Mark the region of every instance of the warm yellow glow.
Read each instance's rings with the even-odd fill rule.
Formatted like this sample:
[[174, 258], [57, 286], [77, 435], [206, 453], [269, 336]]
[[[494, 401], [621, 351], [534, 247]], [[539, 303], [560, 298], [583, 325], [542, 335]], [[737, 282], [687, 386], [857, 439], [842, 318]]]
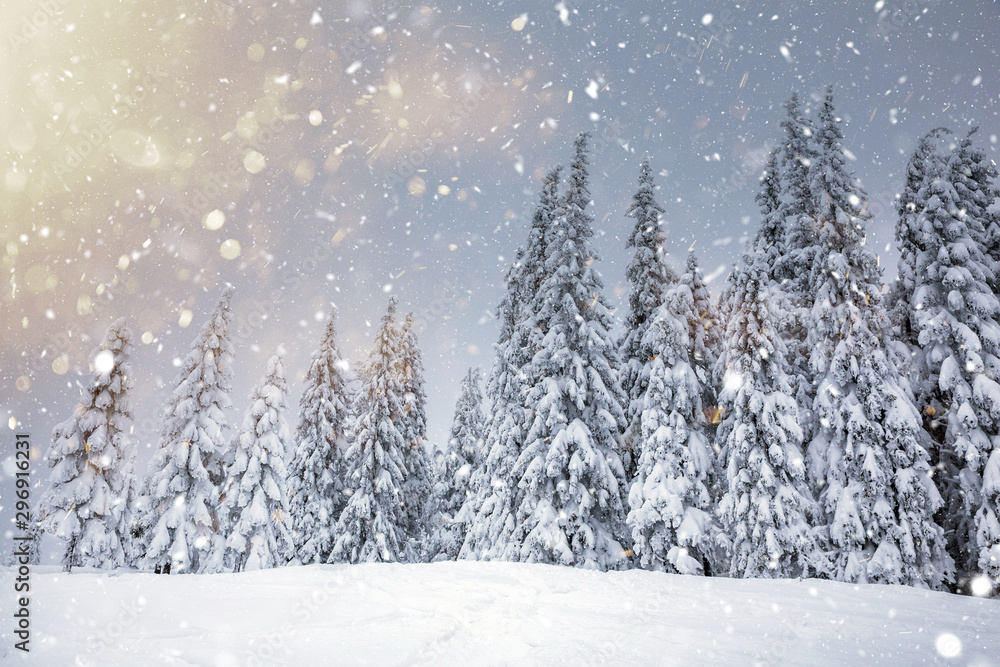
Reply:
[[203, 226], [210, 231], [214, 231], [220, 229], [224, 224], [226, 220], [225, 214], [220, 209], [214, 209], [205, 215], [202, 221]]
[[244, 168], [251, 174], [257, 174], [265, 168], [266, 164], [266, 158], [260, 153], [254, 150], [251, 150], [244, 156], [243, 161]]
[[236, 239], [227, 239], [221, 244], [219, 252], [224, 259], [231, 260], [239, 256], [241, 251], [241, 245]]

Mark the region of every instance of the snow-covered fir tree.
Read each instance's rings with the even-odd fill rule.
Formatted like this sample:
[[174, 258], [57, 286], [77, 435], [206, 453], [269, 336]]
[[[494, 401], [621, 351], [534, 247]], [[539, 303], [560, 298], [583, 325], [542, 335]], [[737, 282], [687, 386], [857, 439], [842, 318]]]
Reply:
[[483, 464], [472, 472], [472, 494], [459, 512], [458, 520], [468, 527], [459, 558], [495, 560], [515, 560], [521, 543], [513, 537], [519, 490], [512, 471], [523, 446], [526, 427], [525, 392], [529, 382], [527, 371], [535, 350], [535, 323], [531, 307], [534, 296], [548, 275], [547, 250], [563, 203], [559, 193], [559, 181], [563, 166], [557, 165], [546, 174], [524, 250], [518, 251], [516, 260], [504, 276], [506, 292], [497, 309], [497, 318], [500, 322], [500, 334], [494, 347], [496, 351], [492, 372], [486, 384], [486, 395], [491, 407], [483, 437], [484, 449]]
[[701, 381], [691, 362], [694, 345], [691, 335], [696, 306], [690, 285], [681, 281], [666, 290], [663, 301], [646, 330], [643, 346], [653, 354], [641, 370], [645, 387], [640, 407], [641, 435], [637, 474], [628, 496], [630, 511], [626, 520], [631, 531], [634, 556], [641, 568], [684, 574], [707, 574], [720, 561], [718, 528], [712, 515], [713, 505], [709, 490], [714, 464], [714, 453], [704, 431], [706, 422], [702, 407]]
[[760, 188], [755, 198], [761, 214], [761, 223], [751, 245], [754, 261], [766, 268], [769, 284], [781, 284], [785, 277], [784, 272], [787, 268], [783, 263], [788, 255], [788, 232], [785, 219], [788, 209], [788, 203], [783, 206], [782, 195], [782, 180], [780, 169], [783, 146], [777, 146], [769, 154], [761, 180]]
[[398, 365], [403, 391], [403, 410], [400, 422], [400, 428], [405, 443], [403, 454], [406, 471], [403, 493], [409, 536], [414, 553], [422, 554], [426, 543], [429, 517], [427, 513], [433, 482], [433, 463], [428, 452], [426, 436], [426, 393], [422, 355], [418, 346], [412, 313], [408, 313], [400, 330], [402, 349]]
[[625, 408], [626, 424], [621, 446], [627, 478], [633, 477], [642, 446], [641, 421], [642, 404], [646, 390], [647, 376], [643, 374], [643, 368], [655, 353], [642, 345], [657, 310], [663, 302], [665, 290], [678, 278], [666, 261], [664, 248], [666, 237], [659, 218], [665, 211], [655, 198], [655, 185], [648, 156], [640, 163], [639, 186], [625, 215], [636, 220], [626, 246], [635, 249], [626, 268], [626, 277], [630, 285], [628, 313], [625, 318], [623, 334], [618, 342], [618, 352], [622, 361], [621, 384], [626, 399]]
[[560, 215], [563, 203], [559, 193], [559, 186], [563, 165], [557, 165], [546, 174], [539, 197], [539, 201], [532, 218], [524, 248], [517, 270], [517, 288], [522, 296], [519, 300], [518, 322], [523, 320], [526, 314], [523, 309], [530, 305], [532, 296], [536, 293], [549, 273], [546, 263], [548, 248], [553, 236], [556, 221]]
[[357, 399], [356, 419], [346, 457], [348, 469], [347, 485], [352, 491], [335, 530], [337, 537], [329, 562], [384, 562], [413, 561], [414, 555], [409, 538], [407, 517], [402, 494], [406, 473], [403, 450], [406, 445], [401, 427], [405, 399], [402, 378], [399, 372], [404, 346], [395, 317], [396, 300], [392, 298], [377, 333], [374, 346], [363, 369], [363, 384]]
[[951, 132], [945, 128], [935, 128], [923, 135], [908, 162], [906, 169], [906, 180], [903, 191], [895, 203], [897, 218], [895, 229], [895, 239], [900, 256], [896, 279], [892, 286], [892, 307], [890, 314], [896, 339], [912, 348], [917, 347], [917, 333], [912, 326], [911, 317], [914, 312], [914, 294], [919, 272], [918, 261], [928, 261], [925, 252], [930, 231], [924, 228], [924, 217], [925, 199], [929, 194], [928, 187], [943, 176], [947, 159], [937, 151], [937, 144], [942, 136]]
[[963, 576], [979, 571], [1000, 575], [1000, 533], [998, 495], [1000, 487], [1000, 436], [1000, 390], [995, 379], [1000, 370], [1000, 302], [989, 285], [994, 277], [982, 241], [985, 237], [984, 212], [981, 202], [977, 205], [977, 186], [966, 182], [972, 174], [971, 136], [966, 136], [953, 150], [941, 176], [924, 185], [915, 198], [921, 214], [911, 223], [924, 232], [924, 244], [915, 261], [912, 324], [920, 348], [928, 403], [947, 411], [940, 417], [945, 425], [939, 479], [950, 501], [946, 518], [951, 540], [951, 551]]
[[784, 346], [773, 323], [772, 300], [766, 264], [745, 256], [743, 270], [739, 273], [732, 293], [731, 316], [726, 329], [725, 353], [726, 373], [720, 398], [725, 408], [725, 417], [717, 432], [726, 454], [727, 485], [721, 503], [722, 519], [731, 543], [730, 575], [734, 577], [783, 578], [810, 574], [816, 570], [817, 545], [808, 519], [813, 503], [808, 489], [796, 401], [791, 397]]
[[481, 371], [477, 367], [469, 370], [462, 382], [460, 395], [456, 404], [453, 421], [447, 445], [441, 455], [431, 499], [432, 519], [428, 555], [431, 560], [455, 560], [464, 542], [468, 526], [460, 519], [459, 513], [472, 494], [471, 482], [472, 472], [482, 467], [483, 451], [483, 435], [486, 419], [483, 410], [483, 398], [480, 383]]
[[353, 379], [349, 364], [341, 355], [336, 343], [335, 311], [330, 313], [319, 348], [312, 357], [300, 402], [300, 417], [294, 440], [295, 448], [289, 467], [288, 489], [290, 498], [289, 510], [296, 557], [301, 564], [325, 563], [328, 559], [336, 537], [333, 530], [346, 503], [348, 492], [345, 482], [348, 421], [350, 417], [349, 407], [353, 400], [351, 387]]
[[[712, 379], [713, 370], [717, 362], [723, 333], [719, 316], [693, 249], [688, 254], [685, 271], [678, 280], [690, 290], [693, 307], [685, 312], [690, 343], [690, 363], [701, 387], [702, 406], [714, 415], [717, 398]], [[709, 419], [709, 431], [712, 431], [712, 419]]]
[[[786, 116], [781, 123], [784, 134], [782, 149], [778, 162], [778, 175], [780, 186], [779, 203], [776, 213], [777, 219], [784, 228], [784, 238], [787, 250], [778, 268], [778, 274], [787, 281], [785, 291], [792, 295], [794, 303], [801, 304], [808, 302], [809, 275], [814, 263], [814, 256], [820, 252], [818, 234], [816, 228], [816, 212], [811, 180], [816, 172], [816, 128], [812, 120], [805, 115], [796, 92], [785, 102]], [[771, 232], [770, 225], [764, 225], [760, 231], [769, 239]], [[775, 241], [781, 238], [774, 229]], [[765, 180], [764, 188], [771, 185]]]
[[170, 563], [172, 573], [200, 571], [204, 561], [217, 552], [218, 527], [215, 512], [219, 497], [219, 487], [225, 478], [225, 461], [228, 448], [228, 418], [225, 412], [231, 408], [230, 393], [233, 375], [234, 351], [230, 338], [232, 287], [227, 287], [209, 320], [203, 327], [183, 362], [165, 412], [163, 429], [158, 449], [150, 461], [145, 500], [148, 504], [143, 522], [149, 534], [144, 565], [149, 569]]
[[220, 542], [223, 553], [215, 559], [222, 571], [235, 572], [274, 568], [286, 564], [294, 556], [294, 544], [290, 524], [286, 483], [288, 473], [284, 461], [292, 437], [286, 420], [288, 391], [281, 354], [269, 359], [264, 375], [250, 392], [247, 407], [223, 488], [218, 514], [224, 545]]
[[618, 356], [610, 335], [611, 315], [601, 293], [602, 282], [595, 268], [596, 253], [591, 243], [593, 221], [586, 209], [590, 199], [588, 187], [588, 135], [582, 134], [576, 141], [563, 214], [556, 223], [548, 249], [547, 276], [532, 304], [535, 321], [546, 326], [538, 328], [538, 347], [526, 375], [534, 381], [526, 400], [533, 416], [514, 472], [519, 481], [519, 503], [514, 541], [520, 545], [516, 558], [521, 561], [555, 563], [602, 570], [621, 567], [623, 556], [622, 540], [626, 537], [624, 501], [626, 478], [616, 444], [624, 418], [622, 407], [624, 399], [617, 376]]
[[832, 101], [832, 87], [828, 87], [817, 115], [816, 157], [810, 169], [812, 204], [817, 212], [815, 227], [822, 251], [815, 254], [809, 282], [812, 302], [808, 339], [811, 369], [817, 382], [813, 409], [819, 424], [808, 448], [809, 476], [816, 486], [821, 513], [818, 520], [832, 553], [829, 577], [855, 582], [897, 583], [938, 588], [951, 576], [951, 562], [944, 548], [943, 530], [932, 519], [941, 499], [929, 475], [927, 440], [917, 408], [888, 352], [883, 333], [889, 330], [876, 255], [865, 245], [866, 195], [846, 169], [841, 132]]
[[72, 417], [55, 427], [51, 444], [45, 456], [45, 462], [52, 470], [49, 482], [39, 501], [36, 518], [41, 529], [57, 536], [66, 543], [62, 564], [67, 571], [78, 566], [112, 569], [125, 565], [130, 535], [123, 531], [122, 520], [129, 489], [133, 483], [124, 464], [130, 451], [128, 447], [127, 422], [132, 418], [129, 392], [135, 383], [131, 373], [131, 333], [122, 317], [112, 324], [92, 361], [94, 375], [81, 402], [75, 406]]

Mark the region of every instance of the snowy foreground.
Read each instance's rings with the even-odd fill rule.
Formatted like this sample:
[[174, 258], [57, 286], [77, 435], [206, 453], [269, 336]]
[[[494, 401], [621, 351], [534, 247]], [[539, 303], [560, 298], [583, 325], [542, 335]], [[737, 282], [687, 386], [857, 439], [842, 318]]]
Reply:
[[[549, 566], [502, 563], [446, 562], [414, 565], [356, 565], [289, 567], [250, 573], [191, 576], [83, 573], [70, 576], [52, 571], [32, 576], [32, 651], [28, 659], [12, 648], [8, 613], [3, 614], [2, 662], [53, 665], [128, 665], [153, 664], [222, 666], [252, 664], [339, 665], [426, 665], [537, 664], [555, 665], [772, 664], [923, 664], [1000, 665], [1000, 602], [890, 586], [857, 586], [826, 581], [768, 581], [674, 576], [640, 571], [601, 573]], [[12, 591], [11, 573], [5, 568], [0, 575], [0, 587]]]

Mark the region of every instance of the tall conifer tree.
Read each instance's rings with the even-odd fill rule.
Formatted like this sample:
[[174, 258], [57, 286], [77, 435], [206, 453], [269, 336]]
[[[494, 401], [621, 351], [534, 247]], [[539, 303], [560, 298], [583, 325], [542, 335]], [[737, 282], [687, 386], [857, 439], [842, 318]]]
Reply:
[[363, 385], [357, 400], [357, 418], [347, 455], [348, 485], [353, 491], [338, 521], [336, 530], [337, 538], [329, 562], [404, 562], [414, 560], [402, 492], [406, 471], [403, 450], [406, 445], [402, 429], [402, 418], [405, 402], [403, 380], [399, 370], [404, 351], [400, 330], [394, 319], [396, 302], [393, 297], [377, 333], [375, 343], [363, 371]]
[[929, 474], [927, 441], [916, 406], [887, 350], [882, 334], [890, 328], [884, 305], [877, 259], [865, 243], [865, 222], [871, 217], [865, 208], [866, 195], [846, 170], [841, 131], [832, 103], [832, 87], [828, 87], [818, 113], [818, 129], [810, 185], [821, 252], [815, 255], [809, 283], [813, 296], [809, 329], [810, 364], [816, 380], [814, 409], [819, 424], [808, 450], [810, 476], [816, 484], [822, 513], [819, 519], [834, 554], [829, 575], [843, 581], [894, 583], [938, 587], [951, 575], [941, 529], [932, 517], [941, 501]]
[[206, 567], [212, 554], [217, 553], [218, 525], [215, 512], [219, 497], [219, 487], [224, 480], [228, 443], [228, 418], [225, 412], [231, 408], [230, 392], [233, 376], [234, 350], [228, 334], [233, 315], [231, 311], [232, 287], [227, 287], [210, 319], [201, 330], [183, 363], [167, 406], [159, 449], [153, 454], [145, 497], [148, 504], [143, 522], [149, 528], [145, 562], [148, 568], [170, 564], [172, 572], [199, 572], [204, 560]]
[[619, 359], [609, 334], [611, 324], [610, 311], [601, 295], [602, 282], [593, 265], [597, 257], [591, 243], [593, 221], [586, 209], [589, 204], [587, 134], [578, 137], [563, 211], [548, 246], [546, 265], [548, 274], [533, 303], [539, 343], [527, 374], [534, 382], [528, 392], [528, 404], [533, 415], [515, 473], [520, 478], [517, 539], [521, 537], [518, 560], [555, 563], [600, 569], [619, 568], [623, 557], [625, 475], [617, 448], [623, 418], [623, 397], [616, 371]]
[[665, 291], [678, 277], [664, 259], [666, 235], [661, 226], [660, 217], [665, 211], [656, 200], [651, 166], [647, 155], [640, 164], [639, 186], [626, 213], [627, 217], [634, 218], [635, 222], [626, 247], [635, 248], [626, 270], [626, 277], [631, 286], [629, 296], [629, 307], [625, 320], [624, 332], [618, 343], [618, 351], [622, 361], [621, 385], [625, 396], [625, 410], [626, 422], [622, 449], [627, 478], [632, 479], [642, 446], [641, 421], [642, 402], [648, 380], [642, 371], [654, 353], [642, 344], [657, 310], [663, 302]]
[[346, 502], [349, 491], [345, 484], [346, 470], [347, 430], [352, 397], [350, 388], [353, 379], [348, 362], [341, 355], [336, 343], [335, 312], [331, 312], [319, 348], [314, 354], [306, 375], [305, 385], [300, 402], [300, 417], [295, 439], [295, 450], [289, 469], [288, 485], [290, 498], [289, 506], [297, 557], [302, 564], [327, 562], [335, 537], [333, 530]]
[[275, 355], [268, 361], [265, 373], [251, 392], [231, 464], [228, 468], [218, 515], [225, 542], [219, 563], [224, 571], [234, 572], [273, 568], [286, 564], [294, 555], [294, 544], [290, 523], [286, 482], [288, 475], [284, 460], [291, 440], [291, 434], [286, 420], [288, 392], [281, 355]]
[[131, 536], [124, 526], [128, 510], [126, 503], [133, 480], [128, 477], [130, 469], [126, 464], [131, 453], [127, 443], [127, 421], [132, 417], [129, 391], [135, 382], [131, 374], [131, 334], [124, 319], [118, 319], [109, 328], [100, 348], [93, 359], [94, 375], [82, 401], [74, 407], [73, 416], [55, 427], [52, 443], [45, 457], [46, 464], [53, 468], [48, 488], [41, 495], [36, 518], [42, 529], [64, 540], [66, 545], [62, 561], [65, 570], [80, 566], [114, 569], [129, 561]]

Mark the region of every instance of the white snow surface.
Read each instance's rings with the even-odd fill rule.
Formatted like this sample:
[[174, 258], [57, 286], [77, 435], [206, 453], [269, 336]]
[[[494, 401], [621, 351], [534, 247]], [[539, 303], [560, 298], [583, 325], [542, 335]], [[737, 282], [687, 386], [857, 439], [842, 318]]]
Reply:
[[[635, 570], [605, 573], [547, 565], [464, 561], [427, 564], [313, 565], [234, 574], [182, 575], [83, 572], [67, 575], [50, 567], [36, 567], [31, 580], [32, 653], [26, 655], [12, 647], [10, 607], [3, 613], [0, 663], [50, 665], [199, 665], [217, 667], [237, 665], [754, 665], [915, 665], [919, 664], [1000, 665], [1000, 601], [965, 597], [898, 586], [857, 585], [815, 580], [741, 580], [674, 575]], [[13, 592], [13, 576], [9, 568], [0, 570], [0, 587]]]

